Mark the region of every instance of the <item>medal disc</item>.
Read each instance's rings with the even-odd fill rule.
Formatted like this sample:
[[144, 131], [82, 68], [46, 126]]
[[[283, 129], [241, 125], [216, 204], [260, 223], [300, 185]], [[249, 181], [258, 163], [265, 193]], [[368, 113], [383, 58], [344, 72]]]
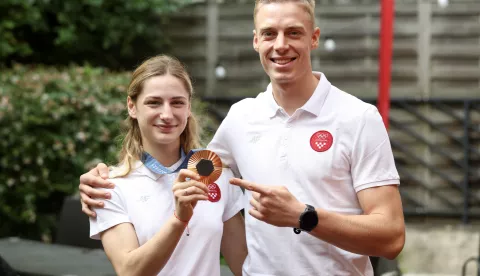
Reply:
[[207, 185], [215, 182], [220, 176], [222, 172], [222, 167], [223, 165], [218, 155], [211, 151], [207, 150], [203, 150], [196, 152], [189, 158], [188, 162], [187, 169], [191, 170], [199, 174], [201, 178], [199, 181]]

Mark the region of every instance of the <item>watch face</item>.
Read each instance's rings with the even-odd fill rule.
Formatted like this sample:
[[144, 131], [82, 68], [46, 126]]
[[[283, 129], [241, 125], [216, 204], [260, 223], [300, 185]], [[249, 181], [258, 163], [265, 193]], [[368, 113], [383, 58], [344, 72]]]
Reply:
[[307, 231], [311, 231], [314, 227], [315, 228], [318, 223], [318, 217], [316, 211], [308, 211], [303, 214], [302, 221], [302, 229]]

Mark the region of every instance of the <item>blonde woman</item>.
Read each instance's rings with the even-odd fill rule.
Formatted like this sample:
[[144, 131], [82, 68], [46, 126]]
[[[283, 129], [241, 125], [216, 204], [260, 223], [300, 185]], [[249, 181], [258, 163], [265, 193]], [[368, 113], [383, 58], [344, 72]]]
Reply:
[[147, 60], [134, 71], [128, 90], [127, 104], [128, 108], [128, 129], [125, 135], [119, 158], [119, 165], [111, 171], [109, 181], [116, 185], [113, 189], [104, 190], [111, 195], [104, 203], [103, 208], [95, 208], [96, 217], [90, 219], [90, 234], [92, 238], [101, 240], [107, 255], [118, 275], [203, 275], [207, 276], [220, 275], [220, 262], [219, 257], [221, 252], [235, 275], [241, 275], [242, 266], [247, 254], [244, 221], [240, 211], [243, 207], [243, 194], [240, 188], [227, 184], [233, 173], [225, 168], [216, 183], [219, 189], [218, 198], [209, 202], [207, 186], [199, 181], [199, 175], [189, 170], [182, 169], [193, 149], [199, 148], [196, 119], [191, 112], [191, 102], [193, 90], [189, 75], [179, 61], [169, 56], [162, 55]]

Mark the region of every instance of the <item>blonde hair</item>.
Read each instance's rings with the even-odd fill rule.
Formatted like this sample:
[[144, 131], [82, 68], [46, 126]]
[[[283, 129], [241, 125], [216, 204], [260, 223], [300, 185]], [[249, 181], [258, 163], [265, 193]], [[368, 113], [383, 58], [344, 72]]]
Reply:
[[316, 27], [315, 26], [315, 0], [255, 0], [254, 15], [254, 24], [256, 24], [256, 16], [258, 12], [259, 6], [263, 4], [280, 3], [289, 3], [287, 2], [299, 3], [303, 5], [304, 7], [306, 12], [310, 15], [312, 23], [312, 28]]
[[[189, 95], [189, 100], [190, 104], [194, 92], [190, 77], [184, 66], [180, 61], [173, 57], [165, 55], [160, 55], [151, 58], [143, 62], [133, 73], [128, 89], [128, 95], [134, 103], [142, 91], [145, 81], [152, 77], [157, 76], [170, 75], [180, 80], [184, 86]], [[128, 175], [133, 167], [134, 162], [140, 159], [143, 152], [142, 139], [139, 126], [137, 120], [129, 116], [126, 120], [126, 130], [123, 136], [122, 143], [122, 147], [119, 154], [119, 163], [122, 168], [120, 173], [116, 173], [115, 177]], [[186, 154], [191, 150], [200, 147], [199, 139], [198, 124], [195, 116], [192, 114], [188, 117], [186, 126], [180, 137], [180, 146]]]

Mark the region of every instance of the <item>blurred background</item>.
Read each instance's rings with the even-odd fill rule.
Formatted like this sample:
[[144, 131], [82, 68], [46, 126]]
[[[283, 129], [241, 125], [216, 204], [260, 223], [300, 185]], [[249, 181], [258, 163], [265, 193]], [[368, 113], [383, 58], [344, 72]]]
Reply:
[[[88, 239], [88, 219], [81, 212], [77, 193], [80, 176], [101, 161], [115, 163], [121, 119], [126, 118], [125, 96], [131, 70], [146, 58], [161, 53], [172, 54], [185, 63], [193, 79], [196, 92], [195, 110], [203, 125], [202, 141], [206, 144], [232, 104], [245, 97], [253, 97], [264, 90], [269, 81], [252, 46], [253, 0], [63, 0], [0, 0], [0, 274], [22, 275], [113, 275], [113, 271], [99, 244]], [[373, 259], [378, 275], [479, 275], [477, 263], [480, 249], [480, 0], [395, 0], [388, 121], [390, 137], [402, 183], [400, 187], [407, 225], [407, 241], [402, 254], [395, 261]], [[316, 21], [321, 30], [320, 47], [311, 54], [314, 70], [324, 72], [333, 85], [373, 104], [377, 104], [379, 89], [379, 60], [381, 29], [381, 4], [379, 0], [316, 0]]]

